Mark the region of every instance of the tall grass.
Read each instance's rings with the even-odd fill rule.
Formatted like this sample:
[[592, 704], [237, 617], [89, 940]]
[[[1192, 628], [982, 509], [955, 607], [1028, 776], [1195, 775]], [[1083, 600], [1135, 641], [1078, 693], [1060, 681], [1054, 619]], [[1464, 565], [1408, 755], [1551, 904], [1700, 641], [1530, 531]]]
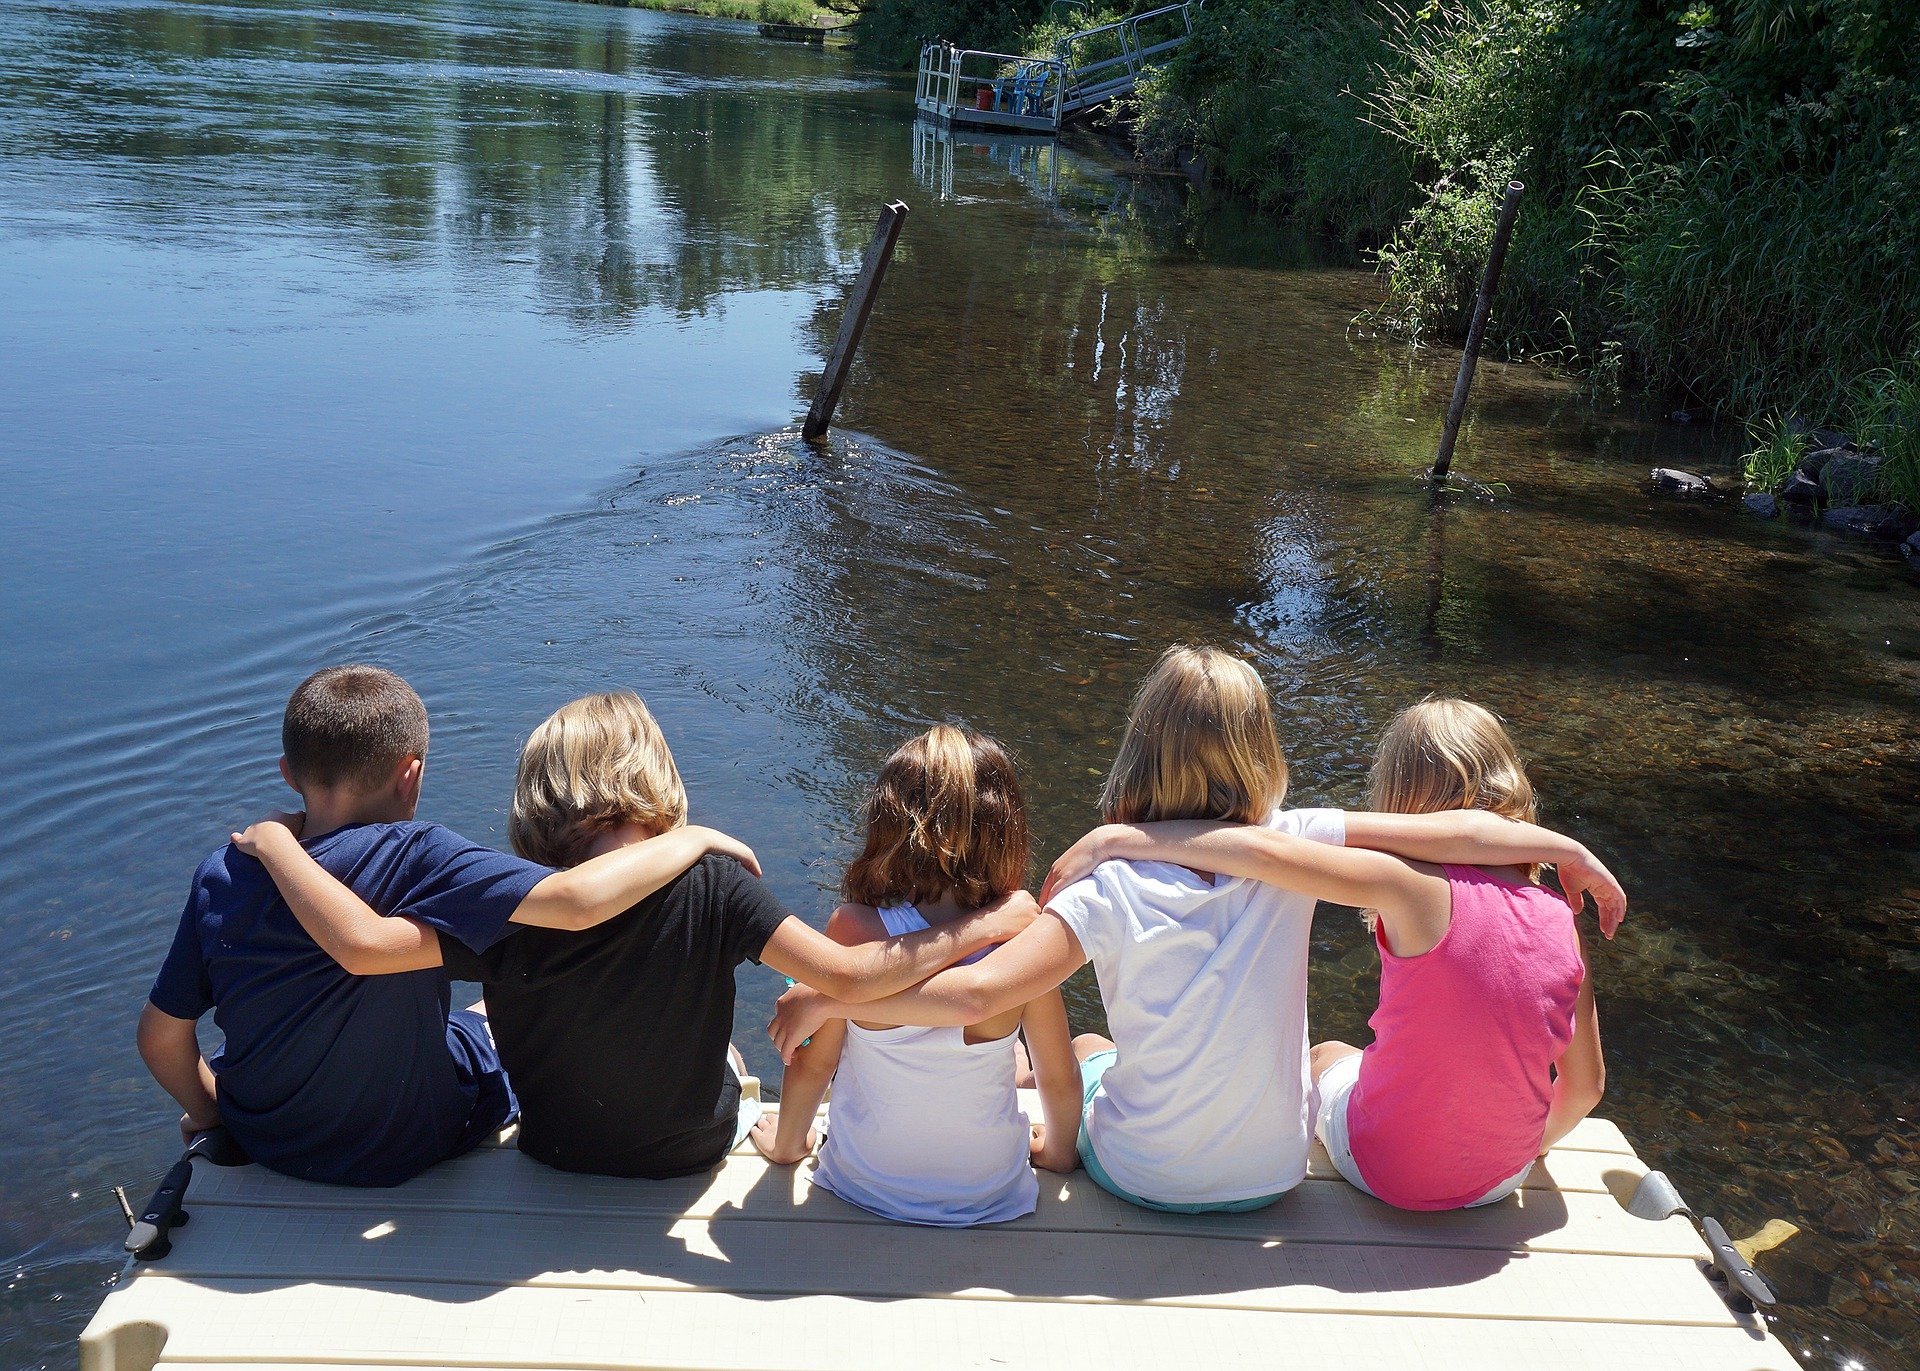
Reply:
[[1851, 421], [1856, 441], [1882, 455], [1879, 497], [1920, 513], [1920, 355], [1898, 365], [1869, 372], [1856, 381], [1850, 407]]
[[1748, 440], [1753, 445], [1745, 455], [1743, 473], [1747, 485], [1752, 491], [1777, 493], [1797, 468], [1806, 451], [1805, 431], [1774, 414], [1757, 418], [1747, 425]]

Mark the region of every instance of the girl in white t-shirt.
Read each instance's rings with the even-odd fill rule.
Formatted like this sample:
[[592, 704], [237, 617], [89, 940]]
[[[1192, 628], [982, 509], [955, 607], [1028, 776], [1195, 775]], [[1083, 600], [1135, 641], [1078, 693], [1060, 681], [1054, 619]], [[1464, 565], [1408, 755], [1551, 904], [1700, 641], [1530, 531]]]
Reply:
[[[954, 1026], [900, 1027], [885, 1015], [860, 1006], [858, 1021], [836, 1018], [819, 1026], [787, 1062], [778, 1117], [762, 1119], [750, 1134], [758, 1150], [777, 1165], [798, 1162], [817, 1146], [811, 1126], [830, 1079], [834, 1089], [829, 1128], [820, 1149], [813, 1183], [873, 1213], [907, 1222], [956, 1227], [1006, 1221], [1034, 1211], [1039, 1193], [1033, 1166], [1064, 1172], [1075, 1169], [1080, 1090], [1064, 1005], [1058, 987], [1048, 986], [1029, 999]], [[1011, 760], [992, 739], [943, 724], [903, 744], [885, 763], [867, 805], [864, 846], [842, 881], [847, 899], [826, 925], [828, 936], [848, 945], [872, 943], [951, 921], [1024, 887], [1030, 847], [1023, 801]], [[1041, 1093], [1043, 1125], [1031, 1126], [1019, 1106], [1016, 1088], [1016, 1035], [1024, 1035]]]
[[[942, 971], [919, 988], [857, 1008], [886, 1022], [965, 1025], [1024, 1003], [1092, 960], [1113, 1039], [1084, 1034], [1072, 1042], [1085, 1085], [1078, 1154], [1096, 1183], [1135, 1204], [1177, 1212], [1240, 1211], [1267, 1206], [1305, 1177], [1314, 1119], [1306, 1027], [1307, 962], [1313, 898], [1254, 881], [1156, 861], [1103, 860], [1046, 901], [1046, 914], [983, 962]], [[1288, 776], [1263, 681], [1248, 664], [1215, 649], [1175, 647], [1164, 654], [1137, 694], [1101, 804], [1110, 832], [1137, 833], [1139, 824], [1178, 820], [1224, 821], [1337, 845], [1350, 841], [1424, 861], [1489, 862], [1541, 860], [1543, 830], [1516, 823], [1496, 834], [1463, 829], [1459, 816], [1346, 816], [1335, 810], [1279, 811]], [[784, 1056], [829, 1018], [855, 1011], [801, 987], [784, 996], [770, 1031]]]

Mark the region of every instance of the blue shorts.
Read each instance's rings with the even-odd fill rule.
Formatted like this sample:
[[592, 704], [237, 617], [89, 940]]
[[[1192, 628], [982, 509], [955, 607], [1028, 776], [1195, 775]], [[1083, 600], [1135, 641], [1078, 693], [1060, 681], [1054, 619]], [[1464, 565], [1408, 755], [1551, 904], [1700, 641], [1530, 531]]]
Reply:
[[461, 1084], [476, 1090], [476, 1103], [452, 1155], [461, 1155], [494, 1134], [518, 1117], [518, 1105], [497, 1050], [486, 1015], [469, 1010], [452, 1011], [447, 1021], [447, 1040]]
[[1225, 1213], [1253, 1211], [1269, 1206], [1281, 1198], [1282, 1192], [1240, 1200], [1196, 1203], [1164, 1203], [1148, 1199], [1128, 1191], [1115, 1182], [1098, 1160], [1085, 1122], [1086, 1112], [1098, 1091], [1102, 1075], [1118, 1058], [1117, 1048], [1094, 1054], [1081, 1063], [1083, 1090], [1083, 1109], [1077, 1141], [1077, 1151], [1082, 1164], [1089, 1175], [1099, 1186], [1122, 1199], [1146, 1209], [1179, 1214]]

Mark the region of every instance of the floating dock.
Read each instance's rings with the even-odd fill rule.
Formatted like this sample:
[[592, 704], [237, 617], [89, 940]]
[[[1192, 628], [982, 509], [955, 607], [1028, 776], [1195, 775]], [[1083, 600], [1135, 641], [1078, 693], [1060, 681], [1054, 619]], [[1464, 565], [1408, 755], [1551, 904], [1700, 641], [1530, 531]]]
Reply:
[[870, 1215], [809, 1184], [810, 1166], [771, 1168], [745, 1145], [712, 1174], [658, 1183], [577, 1176], [550, 1170], [511, 1149], [511, 1135], [394, 1190], [360, 1191], [293, 1181], [260, 1168], [198, 1164], [186, 1204], [192, 1216], [164, 1260], [134, 1265], [80, 1337], [81, 1371], [445, 1368], [726, 1371], [887, 1371], [1029, 1366], [1049, 1371], [1254, 1367], [1533, 1368], [1539, 1371], [1788, 1371], [1797, 1364], [1751, 1313], [1734, 1313], [1702, 1271], [1708, 1252], [1687, 1219], [1639, 1220], [1622, 1205], [1648, 1171], [1614, 1125], [1590, 1119], [1540, 1162], [1518, 1195], [1480, 1210], [1421, 1215], [1398, 1212], [1345, 1185], [1316, 1146], [1309, 1180], [1264, 1212], [1187, 1217], [1143, 1211], [1102, 1192], [1085, 1174], [1043, 1175], [1038, 1212], [1013, 1223], [963, 1231], [902, 1226]]
[[757, 26], [759, 34], [763, 37], [776, 40], [821, 45], [840, 34], [845, 25], [796, 24], [771, 21], [760, 21]]

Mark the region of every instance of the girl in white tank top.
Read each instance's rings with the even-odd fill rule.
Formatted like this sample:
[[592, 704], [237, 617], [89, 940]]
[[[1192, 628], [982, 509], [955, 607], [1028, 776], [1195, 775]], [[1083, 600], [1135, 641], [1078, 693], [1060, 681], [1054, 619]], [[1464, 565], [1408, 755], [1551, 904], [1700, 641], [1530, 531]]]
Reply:
[[[1074, 1170], [1081, 1088], [1061, 996], [1056, 988], [1026, 1005], [970, 1027], [920, 1028], [835, 1020], [822, 1027], [786, 1068], [780, 1110], [753, 1129], [754, 1143], [769, 1160], [783, 1165], [804, 1159], [817, 1142], [809, 1129], [830, 1080], [834, 1089], [826, 1140], [820, 1144], [815, 1184], [864, 1209], [898, 1221], [947, 1226], [1002, 1222], [1034, 1211], [1039, 1190], [1033, 1167]], [[865, 846], [842, 883], [850, 902], [834, 912], [826, 932], [844, 943], [862, 943], [915, 932], [996, 900], [1025, 883], [1028, 833], [1017, 780], [1006, 754], [990, 739], [943, 724], [901, 746], [886, 763], [867, 806]], [[1041, 1093], [1044, 1124], [1031, 1127], [1016, 1092], [1016, 1034], [1023, 1031]]]

